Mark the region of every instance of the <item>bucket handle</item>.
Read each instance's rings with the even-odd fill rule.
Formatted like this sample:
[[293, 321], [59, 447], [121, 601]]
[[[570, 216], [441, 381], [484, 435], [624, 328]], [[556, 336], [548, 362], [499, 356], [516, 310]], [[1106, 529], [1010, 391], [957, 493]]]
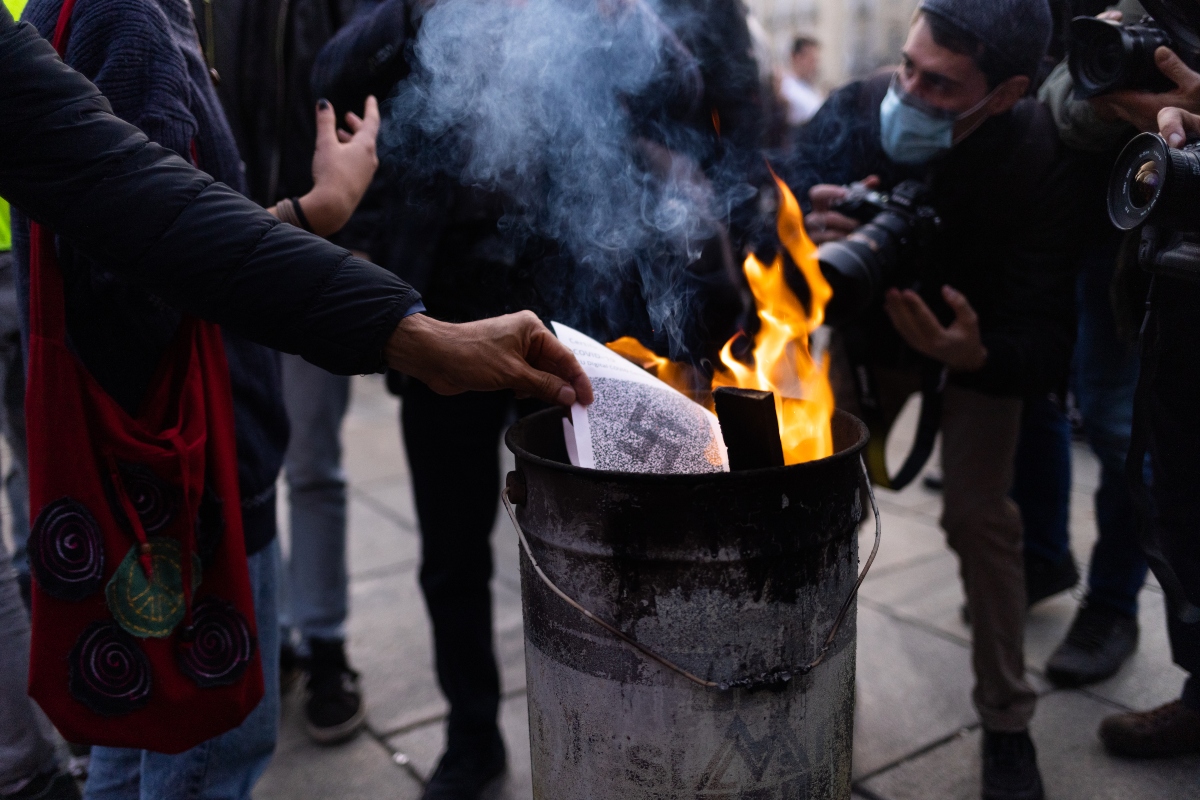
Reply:
[[881, 520], [872, 485], [865, 464], [860, 456], [860, 466], [875, 520], [875, 540], [871, 553], [852, 590], [845, 600], [821, 649], [814, 660], [804, 665], [792, 668], [782, 668], [754, 677], [728, 682], [714, 682], [698, 677], [642, 644], [590, 611], [560, 589], [542, 570], [517, 519], [513, 502], [510, 496], [511, 484], [506, 486], [501, 496], [525, 554], [538, 577], [551, 591], [584, 616], [648, 658], [702, 687], [727, 691], [733, 688], [756, 689], [785, 684], [796, 674], [806, 674], [821, 664], [829, 650], [877, 554], [881, 537]]

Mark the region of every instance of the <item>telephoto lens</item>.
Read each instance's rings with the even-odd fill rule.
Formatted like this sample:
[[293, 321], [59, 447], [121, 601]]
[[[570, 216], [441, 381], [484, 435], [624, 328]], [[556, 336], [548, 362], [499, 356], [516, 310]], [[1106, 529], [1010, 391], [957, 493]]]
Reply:
[[1169, 91], [1174, 85], [1158, 69], [1154, 55], [1159, 46], [1173, 47], [1169, 34], [1148, 18], [1135, 25], [1123, 25], [1116, 22], [1088, 17], [1077, 17], [1070, 23], [1070, 42], [1068, 54], [1068, 64], [1077, 96], [1086, 99], [1122, 89], [1133, 89], [1155, 92]]
[[871, 222], [859, 228], [843, 240], [827, 243], [820, 247], [818, 256], [821, 270], [829, 283], [833, 293], [825, 312], [826, 323], [835, 327], [856, 318], [863, 313], [888, 284], [888, 279], [900, 255], [901, 244], [907, 237], [909, 226], [906, 220], [894, 213], [882, 212]]
[[1127, 144], [1115, 163], [1110, 180], [1107, 200], [1111, 220], [1119, 229], [1130, 230], [1147, 221], [1180, 232], [1200, 232], [1200, 143], [1187, 144], [1183, 149], [1172, 149], [1161, 135], [1143, 132]]
[[929, 243], [942, 223], [932, 204], [930, 189], [918, 180], [907, 180], [895, 187], [889, 196], [875, 192], [852, 191], [844, 202], [833, 208], [865, 222], [845, 239], [826, 243], [818, 251], [819, 265], [834, 292], [825, 312], [826, 323], [835, 327], [858, 318], [887, 287], [900, 284], [907, 278], [912, 278], [922, 251]]

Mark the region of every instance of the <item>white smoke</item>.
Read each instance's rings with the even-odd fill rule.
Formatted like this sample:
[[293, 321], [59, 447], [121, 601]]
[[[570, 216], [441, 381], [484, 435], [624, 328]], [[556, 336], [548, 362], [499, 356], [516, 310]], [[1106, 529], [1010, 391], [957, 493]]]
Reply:
[[662, 103], [688, 104], [698, 92], [698, 66], [643, 0], [439, 0], [424, 14], [413, 53], [414, 70], [393, 98], [385, 146], [406, 170], [424, 170], [453, 176], [464, 184], [499, 192], [511, 203], [501, 227], [553, 239], [583, 268], [584, 284], [576, 288], [577, 302], [593, 302], [636, 273], [655, 328], [677, 345], [689, 309], [683, 271], [718, 230], [726, 204], [692, 162], [676, 155], [697, 132], [661, 113]]

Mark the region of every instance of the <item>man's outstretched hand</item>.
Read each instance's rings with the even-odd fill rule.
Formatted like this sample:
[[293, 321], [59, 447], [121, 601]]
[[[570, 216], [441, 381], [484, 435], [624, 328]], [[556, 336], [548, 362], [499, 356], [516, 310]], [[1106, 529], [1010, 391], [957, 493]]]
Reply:
[[412, 314], [398, 325], [384, 350], [388, 367], [421, 380], [436, 392], [447, 395], [470, 391], [514, 390], [520, 396], [531, 396], [547, 402], [568, 406], [577, 401], [586, 406], [594, 400], [590, 381], [572, 352], [555, 337], [531, 311], [460, 324], [442, 322], [421, 314]]

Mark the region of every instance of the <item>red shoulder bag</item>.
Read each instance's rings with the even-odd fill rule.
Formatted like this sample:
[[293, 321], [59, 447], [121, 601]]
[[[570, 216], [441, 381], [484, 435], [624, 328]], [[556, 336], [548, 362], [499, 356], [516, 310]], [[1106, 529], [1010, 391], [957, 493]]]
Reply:
[[[33, 582], [33, 626], [29, 692], [69, 741], [178, 753], [237, 726], [261, 700], [264, 689], [241, 521], [231, 389], [219, 327], [185, 315], [150, 387], [142, 412], [134, 419], [108, 396], [66, 344], [63, 283], [52, 232], [33, 223], [30, 247], [30, 339], [26, 407], [32, 528], [28, 546]], [[63, 56], [74, 0], [65, 0], [52, 42]]]

